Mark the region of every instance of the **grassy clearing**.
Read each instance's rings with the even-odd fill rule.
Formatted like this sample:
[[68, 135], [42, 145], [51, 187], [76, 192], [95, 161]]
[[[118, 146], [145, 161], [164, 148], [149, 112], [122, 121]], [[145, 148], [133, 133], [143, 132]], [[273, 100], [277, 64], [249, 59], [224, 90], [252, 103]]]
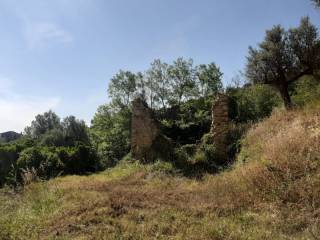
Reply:
[[171, 166], [167, 164], [145, 165], [134, 163], [123, 163], [113, 169], [101, 173], [88, 176], [69, 176], [55, 179], [45, 183], [34, 183], [28, 186], [21, 193], [16, 194], [4, 189], [0, 194], [0, 211], [2, 215], [0, 222], [0, 239], [198, 239], [274, 239], [306, 239], [316, 240], [320, 234], [320, 117], [319, 107], [311, 107], [307, 109], [285, 112], [277, 111], [268, 119], [252, 128], [243, 142], [243, 148], [238, 161], [233, 168], [218, 175], [207, 175], [201, 180], [190, 179], [174, 174], [168, 174]]

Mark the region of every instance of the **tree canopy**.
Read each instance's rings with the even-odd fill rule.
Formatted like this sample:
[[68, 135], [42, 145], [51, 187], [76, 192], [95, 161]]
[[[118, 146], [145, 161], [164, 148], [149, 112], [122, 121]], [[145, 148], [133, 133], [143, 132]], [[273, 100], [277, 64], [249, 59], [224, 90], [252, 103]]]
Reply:
[[319, 68], [320, 58], [320, 41], [316, 27], [310, 23], [309, 17], [306, 17], [301, 20], [300, 24], [297, 28], [293, 28], [286, 30], [279, 25], [275, 26], [270, 30], [266, 31], [265, 39], [259, 44], [258, 48], [249, 47], [249, 54], [247, 58], [246, 75], [249, 80], [253, 83], [260, 83], [269, 84], [277, 88], [280, 92], [282, 98], [286, 107], [290, 108], [292, 104], [288, 89], [290, 84], [305, 75], [314, 75]]
[[320, 0], [312, 0], [317, 7], [320, 7]]
[[215, 63], [205, 64], [200, 64], [199, 66], [195, 66], [192, 59], [177, 58], [172, 64], [165, 63], [159, 59], [155, 59], [151, 64], [149, 68], [144, 72], [133, 73], [133, 72], [121, 70], [111, 79], [108, 90], [109, 96], [113, 102], [120, 107], [128, 106], [134, 97], [139, 95], [146, 100], [150, 107], [156, 109], [179, 105], [183, 102], [200, 97], [204, 97], [215, 94], [222, 89], [222, 74], [219, 68]]

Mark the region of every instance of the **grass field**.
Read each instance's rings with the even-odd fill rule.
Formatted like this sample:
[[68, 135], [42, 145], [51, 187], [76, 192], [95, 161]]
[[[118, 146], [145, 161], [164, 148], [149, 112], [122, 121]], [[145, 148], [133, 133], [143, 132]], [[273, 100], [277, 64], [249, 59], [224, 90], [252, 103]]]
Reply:
[[243, 141], [243, 147], [236, 163], [228, 170], [220, 174], [204, 176], [202, 180], [187, 178], [171, 172], [172, 166], [168, 163], [157, 163], [153, 165], [145, 165], [123, 162], [116, 167], [98, 174], [87, 176], [69, 176], [57, 178], [47, 182], [36, 182], [25, 187], [23, 191], [16, 193], [9, 189], [0, 189], [0, 239], [193, 239], [197, 240], [204, 239], [274, 239], [307, 239], [316, 240], [320, 238], [320, 116], [318, 107], [310, 107], [306, 109], [287, 112], [277, 111], [268, 119], [252, 128]]

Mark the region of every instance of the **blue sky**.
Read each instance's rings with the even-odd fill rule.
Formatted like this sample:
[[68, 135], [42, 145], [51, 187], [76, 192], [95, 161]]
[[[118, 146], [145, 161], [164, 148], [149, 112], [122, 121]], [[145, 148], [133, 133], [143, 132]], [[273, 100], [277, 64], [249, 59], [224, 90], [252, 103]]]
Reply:
[[73, 115], [89, 122], [99, 105], [107, 102], [107, 87], [109, 79], [120, 69], [136, 71], [143, 71], [147, 69], [151, 61], [156, 58], [169, 62], [178, 57], [193, 58], [196, 64], [214, 62], [219, 65], [224, 75], [224, 83], [230, 82], [231, 78], [244, 68], [248, 46], [256, 44], [263, 39], [265, 30], [276, 24], [281, 24], [286, 27], [297, 26], [302, 16], [310, 16], [312, 22], [318, 26], [320, 25], [320, 11], [316, 11], [308, 0], [181, 0], [0, 0], [0, 131], [10, 130], [21, 131], [38, 114], [52, 108], [62, 117]]

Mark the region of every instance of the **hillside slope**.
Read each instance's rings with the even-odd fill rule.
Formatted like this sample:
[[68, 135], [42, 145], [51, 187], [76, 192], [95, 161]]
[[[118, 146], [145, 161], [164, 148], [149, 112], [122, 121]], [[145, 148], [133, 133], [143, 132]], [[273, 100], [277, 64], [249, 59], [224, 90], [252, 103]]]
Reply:
[[22, 135], [13, 131], [9, 131], [7, 132], [0, 133], [0, 143], [1, 141], [6, 142], [8, 142], [16, 140], [20, 138], [21, 136]]
[[152, 165], [141, 165], [137, 163], [122, 163], [113, 169], [90, 176], [69, 176], [55, 179], [48, 182], [29, 184], [22, 193], [16, 194], [4, 189], [0, 194], [0, 239], [198, 239], [318, 239], [320, 226], [320, 107], [312, 107], [307, 109], [288, 112], [277, 111], [268, 119], [252, 128], [245, 138], [239, 160], [232, 169], [216, 175], [207, 175], [201, 180], [189, 179], [174, 173], [171, 164], [159, 163]]

